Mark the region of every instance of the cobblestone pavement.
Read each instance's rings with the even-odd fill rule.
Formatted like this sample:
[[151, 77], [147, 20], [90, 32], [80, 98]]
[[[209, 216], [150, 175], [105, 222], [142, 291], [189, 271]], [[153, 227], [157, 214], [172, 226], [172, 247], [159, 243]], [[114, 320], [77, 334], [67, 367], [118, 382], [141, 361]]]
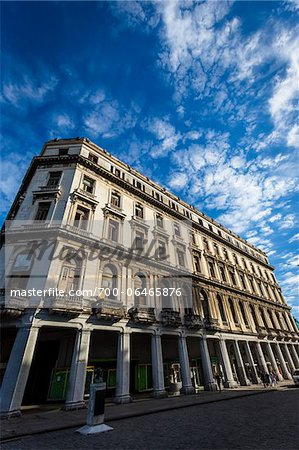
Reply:
[[107, 423], [115, 429], [110, 432], [86, 437], [76, 433], [74, 429], [56, 432], [46, 433], [7, 443], [2, 443], [2, 450], [49, 449], [61, 450], [68, 449], [158, 449], [248, 449], [294, 450], [299, 448], [298, 432], [299, 428], [298, 414], [299, 396], [299, 389], [288, 389], [250, 397], [246, 397], [208, 404], [151, 414], [151, 415], [113, 421]]

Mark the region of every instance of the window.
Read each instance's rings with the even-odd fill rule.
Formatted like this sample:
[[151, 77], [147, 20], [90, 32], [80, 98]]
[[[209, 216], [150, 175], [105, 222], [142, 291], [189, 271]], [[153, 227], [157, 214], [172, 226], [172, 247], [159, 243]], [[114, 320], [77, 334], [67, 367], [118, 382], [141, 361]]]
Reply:
[[104, 293], [106, 294], [106, 298], [108, 298], [114, 300], [116, 299], [117, 281], [117, 272], [116, 268], [112, 265], [109, 264], [104, 267], [102, 279], [102, 286], [104, 289]]
[[220, 231], [218, 228], [218, 232], [219, 236], [223, 237], [222, 236], [221, 229]]
[[248, 326], [248, 321], [247, 314], [246, 314], [244, 306], [242, 302], [239, 302], [239, 306], [242, 316], [243, 320], [246, 326], [247, 324]]
[[74, 221], [74, 226], [78, 228], [86, 230], [87, 228], [89, 216], [90, 211], [80, 206], [77, 206], [77, 208]]
[[257, 329], [259, 326], [259, 325], [256, 314], [255, 309], [253, 305], [250, 305], [251, 314], [255, 325]]
[[199, 254], [195, 254], [193, 257], [194, 261], [195, 272], [201, 272], [201, 271], [200, 255]]
[[38, 209], [34, 220], [45, 221], [47, 218], [48, 214], [51, 204], [51, 202], [42, 202], [38, 204]]
[[67, 266], [63, 266], [62, 268], [60, 281], [59, 284], [59, 289], [65, 292], [65, 293], [69, 293], [72, 289], [75, 291], [79, 289], [80, 276], [80, 272], [79, 268], [75, 266], [71, 267]]
[[228, 254], [226, 249], [224, 247], [223, 250], [223, 254], [225, 259], [228, 260]]
[[185, 267], [185, 256], [183, 251], [181, 250], [177, 250], [178, 265], [182, 267]]
[[213, 232], [213, 228], [211, 224], [208, 224], [209, 230]]
[[98, 164], [96, 163], [98, 163], [98, 158], [95, 154], [91, 153], [89, 153], [88, 158], [88, 159], [94, 163]]
[[211, 277], [216, 278], [215, 270], [214, 261], [210, 260], [208, 260], [208, 265]]
[[158, 192], [154, 192], [155, 198], [160, 201], [161, 199], [161, 197], [159, 193]]
[[136, 204], [135, 207], [135, 216], [139, 218], [143, 219], [144, 215], [144, 209], [142, 205], [138, 204]]
[[233, 256], [235, 264], [237, 264], [238, 266], [239, 262], [238, 264], [238, 259], [236, 255], [237, 254], [233, 254]]
[[219, 264], [219, 269], [222, 281], [226, 282], [227, 281], [225, 272], [225, 268], [223, 264]]
[[55, 187], [59, 185], [62, 173], [61, 171], [57, 171], [53, 172], [51, 172], [50, 171], [48, 180], [47, 184], [47, 187]]
[[121, 175], [121, 171], [119, 169], [115, 168], [115, 176], [120, 177]]
[[136, 188], [142, 190], [143, 188], [143, 186], [141, 182], [137, 180], [134, 180], [134, 184]]
[[174, 232], [175, 236], [179, 237], [181, 236], [180, 227], [177, 223], [174, 223], [173, 228], [174, 226]]
[[203, 238], [203, 245], [205, 250], [209, 252], [210, 251], [209, 246], [208, 240], [205, 238]]
[[245, 271], [247, 268], [246, 262], [244, 258], [242, 258], [243, 269], [244, 267]]
[[108, 239], [112, 240], [110, 241], [118, 242], [119, 232], [119, 222], [115, 221], [117, 220], [109, 219], [108, 232]]
[[63, 156], [68, 155], [68, 153], [69, 149], [67, 148], [63, 148], [59, 149], [59, 156]]
[[247, 290], [246, 289], [245, 277], [244, 274], [241, 272], [239, 272], [239, 275], [243, 289]]
[[219, 255], [219, 249], [216, 243], [213, 244], [215, 254], [218, 255]]
[[[137, 273], [134, 277], [134, 284], [135, 300], [135, 304], [136, 306], [141, 305], [145, 305], [146, 303], [146, 295], [141, 292], [146, 290], [146, 278], [144, 274], [142, 273]], [[136, 294], [136, 290], [138, 290], [137, 292]]]
[[234, 286], [238, 285], [237, 284], [235, 274], [234, 269], [230, 268], [229, 271], [231, 281]]
[[233, 320], [235, 324], [239, 322], [238, 321], [237, 317], [234, 303], [232, 299], [230, 297], [229, 299], [229, 303], [232, 315]]
[[204, 226], [203, 223], [202, 219], [201, 220], [199, 217], [198, 222], [202, 227]]
[[220, 314], [220, 315], [222, 322], [226, 322], [227, 321], [224, 308], [223, 302], [221, 296], [218, 294], [217, 296], [218, 306]]
[[144, 246], [144, 234], [140, 231], [136, 231], [135, 238], [135, 249], [138, 250], [143, 250]]
[[166, 257], [166, 245], [165, 241], [161, 240], [159, 240], [158, 243], [158, 259], [165, 259]]
[[252, 292], [255, 293], [255, 288], [253, 279], [250, 275], [248, 278], [249, 280]]
[[191, 235], [191, 239], [193, 244], [196, 245], [197, 245], [196, 238], [196, 236], [194, 232], [192, 232]]
[[172, 209], [176, 210], [177, 208], [176, 209], [176, 204], [173, 202], [169, 200], [169, 205]]
[[121, 197], [117, 192], [113, 191], [111, 193], [111, 205], [115, 207], [120, 208], [121, 204]]
[[210, 308], [209, 304], [208, 297], [205, 291], [201, 291], [200, 295], [202, 302], [203, 314], [205, 319], [210, 319]]
[[163, 227], [163, 217], [159, 214], [157, 214], [156, 217], [157, 226], [161, 227], [162, 229]]
[[91, 194], [93, 194], [94, 190], [95, 181], [92, 179], [86, 176], [84, 176], [83, 179], [83, 190]]

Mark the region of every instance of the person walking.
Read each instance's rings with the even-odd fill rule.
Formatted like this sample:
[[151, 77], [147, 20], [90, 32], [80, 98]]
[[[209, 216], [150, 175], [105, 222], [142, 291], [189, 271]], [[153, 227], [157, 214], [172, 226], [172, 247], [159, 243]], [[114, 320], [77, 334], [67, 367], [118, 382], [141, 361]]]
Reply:
[[221, 393], [222, 390], [221, 385], [222, 378], [220, 374], [218, 372], [215, 376], [216, 384], [217, 382], [218, 389]]

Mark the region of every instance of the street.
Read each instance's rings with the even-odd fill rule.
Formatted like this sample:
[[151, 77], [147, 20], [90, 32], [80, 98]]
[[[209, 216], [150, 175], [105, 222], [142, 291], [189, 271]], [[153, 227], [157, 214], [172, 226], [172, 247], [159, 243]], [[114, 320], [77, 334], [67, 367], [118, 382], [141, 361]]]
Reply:
[[158, 413], [127, 419], [108, 422], [115, 431], [87, 437], [83, 437], [72, 429], [56, 432], [46, 433], [2, 444], [3, 450], [14, 449], [60, 449], [130, 449], [255, 449], [285, 449], [289, 450], [298, 449], [298, 435], [299, 423], [298, 419], [299, 389], [289, 389], [229, 400]]

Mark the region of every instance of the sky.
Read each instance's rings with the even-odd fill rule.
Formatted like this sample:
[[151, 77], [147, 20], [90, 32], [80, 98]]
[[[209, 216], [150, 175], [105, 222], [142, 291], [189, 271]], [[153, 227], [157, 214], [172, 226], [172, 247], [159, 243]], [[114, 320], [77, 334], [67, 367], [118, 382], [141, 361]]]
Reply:
[[1, 1], [1, 146], [2, 150], [1, 219], [4, 220], [32, 157], [40, 153], [43, 143], [49, 139], [85, 136], [165, 187], [266, 252], [269, 256], [287, 302], [292, 306], [294, 315], [299, 318], [298, 291], [298, 229], [297, 225], [298, 193], [297, 185], [299, 128], [298, 119], [299, 27], [298, 14], [299, 2], [259, 1], [250, 2], [216, 1], [199, 2], [174, 0], [159, 2], [87, 2], [53, 1], [49, 2]]

